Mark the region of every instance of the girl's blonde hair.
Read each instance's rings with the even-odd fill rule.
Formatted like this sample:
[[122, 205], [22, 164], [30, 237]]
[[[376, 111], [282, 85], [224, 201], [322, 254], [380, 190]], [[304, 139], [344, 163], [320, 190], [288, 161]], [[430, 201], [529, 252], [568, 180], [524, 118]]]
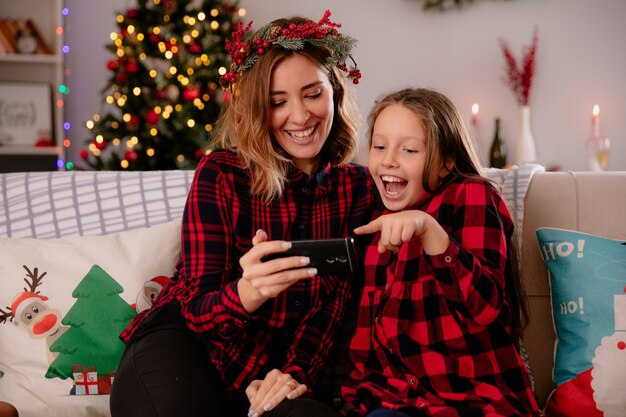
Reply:
[[[430, 193], [435, 193], [457, 178], [478, 178], [493, 183], [485, 174], [470, 136], [455, 105], [444, 95], [433, 90], [421, 88], [406, 88], [386, 95], [376, 101], [368, 117], [368, 134], [370, 145], [376, 119], [384, 109], [392, 105], [400, 105], [412, 111], [420, 120], [425, 130], [427, 145], [426, 162], [422, 179], [424, 190]], [[513, 315], [513, 330], [521, 333], [528, 320], [528, 308], [526, 304], [525, 293], [519, 275], [517, 235], [515, 230], [507, 245], [507, 263], [505, 274], [506, 295]], [[441, 164], [445, 164], [448, 174], [436, 189], [432, 189], [430, 181], [441, 169]]]
[[[306, 43], [303, 49], [294, 51], [275, 46], [268, 49], [251, 68], [240, 75], [230, 102], [224, 107], [217, 123], [217, 129], [213, 145], [219, 147], [229, 147], [239, 155], [245, 167], [250, 169], [252, 182], [251, 189], [254, 194], [259, 195], [268, 202], [281, 196], [288, 172], [292, 165], [290, 157], [270, 134], [270, 86], [271, 74], [278, 64], [288, 56], [299, 55], [305, 56], [326, 73], [333, 88], [334, 116], [329, 136], [319, 156], [320, 164], [338, 164], [348, 162], [356, 152], [358, 140], [357, 134], [360, 116], [354, 97], [347, 89], [344, 77], [336, 66], [330, 66], [325, 62], [332, 51]], [[309, 20], [301, 17], [273, 21], [274, 26], [287, 27], [293, 23], [297, 25]]]

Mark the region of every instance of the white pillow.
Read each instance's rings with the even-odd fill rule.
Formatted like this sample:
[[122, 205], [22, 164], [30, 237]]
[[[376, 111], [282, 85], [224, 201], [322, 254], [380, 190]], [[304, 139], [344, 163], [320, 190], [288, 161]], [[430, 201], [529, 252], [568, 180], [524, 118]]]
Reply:
[[[5, 374], [0, 380], [0, 401], [7, 401], [16, 407], [21, 417], [36, 416], [109, 416], [109, 395], [69, 395], [75, 390], [72, 367], [77, 365], [86, 369], [95, 365], [101, 391], [106, 391], [109, 372], [115, 369], [124, 347], [118, 336], [135, 314], [134, 305], [145, 284], [160, 276], [172, 276], [180, 249], [180, 219], [166, 224], [103, 236], [68, 237], [59, 239], [0, 238], [0, 316], [6, 321], [0, 324], [0, 371]], [[58, 353], [51, 363], [48, 359], [47, 340], [61, 334], [50, 347]], [[94, 392], [96, 383], [80, 387]], [[30, 287], [34, 281], [39, 281], [33, 292]], [[54, 318], [63, 318], [61, 328]], [[25, 324], [31, 318], [30, 327]]]

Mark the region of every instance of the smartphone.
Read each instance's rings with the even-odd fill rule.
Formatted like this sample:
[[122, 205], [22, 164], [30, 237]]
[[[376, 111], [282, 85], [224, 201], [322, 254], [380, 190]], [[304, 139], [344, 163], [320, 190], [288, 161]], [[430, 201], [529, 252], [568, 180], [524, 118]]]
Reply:
[[356, 264], [354, 241], [352, 237], [341, 238], [310, 240], [295, 240], [291, 241], [292, 247], [286, 251], [272, 254], [265, 257], [265, 261], [281, 257], [292, 256], [306, 256], [310, 258], [310, 263], [307, 267], [315, 267], [318, 271], [318, 275], [325, 275], [329, 274], [336, 275], [355, 272]]

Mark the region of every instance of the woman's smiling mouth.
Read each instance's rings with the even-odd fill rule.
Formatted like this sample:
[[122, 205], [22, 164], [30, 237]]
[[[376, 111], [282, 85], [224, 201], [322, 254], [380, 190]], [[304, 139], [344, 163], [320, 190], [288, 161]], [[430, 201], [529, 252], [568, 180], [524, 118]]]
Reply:
[[319, 124], [316, 124], [305, 130], [284, 130], [284, 132], [297, 141], [304, 141], [310, 138], [316, 129], [318, 125]]

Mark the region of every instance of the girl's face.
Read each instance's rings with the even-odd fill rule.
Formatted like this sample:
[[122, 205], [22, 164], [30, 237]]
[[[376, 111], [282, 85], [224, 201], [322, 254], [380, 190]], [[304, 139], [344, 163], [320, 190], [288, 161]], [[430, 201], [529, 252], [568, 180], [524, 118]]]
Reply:
[[309, 175], [317, 168], [318, 156], [327, 139], [332, 126], [334, 113], [333, 90], [327, 75], [324, 70], [312, 62], [309, 58], [299, 55], [294, 55], [286, 58], [277, 64], [271, 76], [270, 87], [271, 108], [270, 113], [270, 133], [284, 150], [291, 156], [296, 167]]
[[[413, 208], [427, 197], [428, 193], [424, 189], [422, 181], [427, 151], [427, 139], [424, 127], [417, 115], [402, 105], [395, 104], [389, 106], [382, 110], [376, 119], [373, 127], [368, 165], [372, 176], [387, 209], [394, 211], [399, 211]], [[435, 184], [438, 179], [434, 178]]]

